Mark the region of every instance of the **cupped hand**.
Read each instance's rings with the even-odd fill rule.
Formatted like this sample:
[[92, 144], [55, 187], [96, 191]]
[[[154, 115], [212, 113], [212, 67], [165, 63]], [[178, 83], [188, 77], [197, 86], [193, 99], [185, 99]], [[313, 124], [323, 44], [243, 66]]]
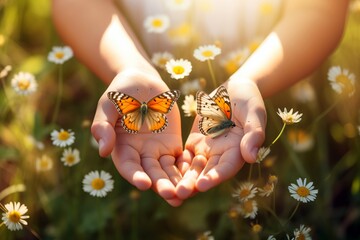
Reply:
[[255, 83], [250, 80], [242, 79], [236, 79], [227, 81], [224, 85], [226, 87], [230, 97], [232, 110], [232, 120], [237, 126], [233, 128], [230, 128], [228, 132], [215, 138], [201, 134], [198, 128], [199, 116], [196, 117], [191, 131], [186, 142], [183, 154], [179, 157], [178, 162], [179, 169], [183, 176], [181, 180], [177, 185], [176, 190], [177, 194], [180, 199], [185, 199], [193, 195], [198, 191], [206, 191], [213, 187], [234, 176], [242, 167], [245, 162], [254, 163], [256, 160], [257, 153], [263, 142], [265, 137], [266, 113], [262, 97]]
[[182, 152], [182, 145], [180, 115], [178, 106], [175, 104], [171, 111], [165, 116], [168, 118], [168, 126], [162, 133], [152, 133], [145, 122], [137, 134], [127, 133], [120, 124], [120, 116], [112, 102], [107, 98], [107, 92], [112, 91], [120, 91], [134, 97], [141, 102], [146, 102], [155, 96], [161, 93], [169, 90], [157, 73], [146, 73], [133, 70], [118, 74], [101, 97], [98, 104], [92, 126], [92, 132], [99, 145], [99, 154], [104, 157], [111, 153], [112, 159], [120, 175], [133, 185], [141, 190], [145, 190], [151, 187], [172, 206], [177, 206], [181, 204], [183, 200], [177, 198], [175, 191], [175, 187], [182, 177], [180, 172], [176, 166], [176, 159]]

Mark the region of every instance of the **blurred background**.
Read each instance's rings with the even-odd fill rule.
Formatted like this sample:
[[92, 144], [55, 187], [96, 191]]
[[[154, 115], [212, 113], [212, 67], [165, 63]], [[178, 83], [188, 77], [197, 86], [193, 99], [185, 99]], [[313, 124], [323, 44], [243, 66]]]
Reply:
[[[360, 140], [359, 83], [355, 83], [355, 93], [350, 96], [336, 93], [331, 87], [327, 78], [328, 70], [333, 66], [340, 66], [360, 78], [360, 1], [352, 2], [344, 38], [335, 52], [315, 73], [292, 88], [266, 100], [268, 119], [266, 145], [270, 144], [280, 131], [282, 122], [275, 112], [285, 107], [303, 113], [302, 121], [295, 125], [288, 126], [278, 142], [273, 146], [269, 155], [261, 164], [245, 165], [235, 178], [205, 193], [199, 193], [177, 208], [171, 207], [150, 190], [143, 192], [138, 191], [124, 180], [117, 172], [110, 158], [100, 158], [90, 132], [90, 126], [98, 99], [105, 89], [101, 81], [75, 59], [71, 59], [62, 66], [64, 85], [59, 116], [56, 123], [52, 122], [55, 101], [58, 94], [59, 66], [48, 61], [47, 57], [53, 46], [63, 46], [52, 24], [49, 0], [0, 0], [0, 71], [10, 64], [12, 69], [7, 75], [1, 77], [0, 96], [0, 202], [4, 205], [11, 201], [19, 201], [28, 207], [28, 226], [20, 231], [9, 231], [5, 225], [0, 226], [0, 239], [36, 239], [36, 235], [43, 239], [212, 239], [265, 239], [272, 234], [278, 239], [285, 239], [287, 234], [293, 236], [293, 230], [303, 224], [311, 228], [312, 239], [360, 239]], [[232, 195], [240, 183], [249, 179], [257, 186], [262, 186], [270, 174], [277, 176], [278, 181], [271, 197], [258, 199], [258, 211], [255, 219], [245, 218], [235, 211], [237, 202]], [[59, 128], [70, 129], [75, 133], [76, 140], [72, 147], [79, 149], [81, 161], [72, 167], [67, 167], [60, 161], [62, 150], [53, 146], [49, 136], [52, 131]], [[104, 170], [111, 174], [114, 180], [114, 189], [103, 198], [92, 197], [82, 190], [82, 180], [85, 174], [94, 170]], [[285, 224], [298, 202], [289, 195], [288, 186], [301, 177], [312, 181], [319, 192], [315, 201], [300, 205], [294, 216]], [[18, 72], [28, 72], [34, 75], [38, 84], [37, 92], [26, 96], [16, 94], [11, 85], [11, 80]], [[45, 155], [52, 159], [52, 167], [45, 171], [36, 170], [35, 161]], [[187, 118], [185, 136], [193, 119]], [[258, 232], [253, 228], [259, 224], [263, 229]], [[177, 103], [182, 106], [183, 97]]]

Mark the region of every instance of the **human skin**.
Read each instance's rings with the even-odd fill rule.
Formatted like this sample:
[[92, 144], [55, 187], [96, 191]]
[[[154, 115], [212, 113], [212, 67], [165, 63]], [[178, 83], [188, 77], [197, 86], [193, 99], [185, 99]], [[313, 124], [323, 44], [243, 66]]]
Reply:
[[[92, 126], [92, 133], [99, 143], [99, 155], [104, 156], [111, 155], [117, 169], [124, 178], [139, 189], [144, 190], [151, 187], [172, 206], [180, 206], [183, 201], [199, 191], [205, 191], [234, 176], [241, 168], [245, 162], [251, 163], [255, 161], [257, 152], [265, 138], [266, 114], [263, 98], [269, 97], [290, 86], [316, 69], [331, 53], [340, 41], [345, 24], [348, 1], [309, 0], [295, 1], [286, 1], [282, 18], [259, 47], [240, 68], [224, 84], [228, 90], [233, 106], [233, 119], [237, 126], [228, 133], [224, 142], [224, 137], [211, 139], [199, 133], [197, 125], [200, 119], [196, 118], [183, 150], [182, 146], [180, 113], [176, 104], [168, 115], [169, 125], [162, 134], [150, 134], [143, 128], [138, 135], [129, 134], [116, 124], [119, 116], [111, 102], [106, 97], [107, 91], [124, 91], [142, 101], [146, 101], [156, 95], [169, 89], [156, 70], [150, 63], [149, 58], [125, 18], [111, 0], [96, 1], [92, 0], [53, 0], [52, 8], [55, 25], [64, 42], [72, 47], [76, 57], [97, 75], [108, 87], [99, 100]], [[151, 148], [139, 142], [151, 143]]]

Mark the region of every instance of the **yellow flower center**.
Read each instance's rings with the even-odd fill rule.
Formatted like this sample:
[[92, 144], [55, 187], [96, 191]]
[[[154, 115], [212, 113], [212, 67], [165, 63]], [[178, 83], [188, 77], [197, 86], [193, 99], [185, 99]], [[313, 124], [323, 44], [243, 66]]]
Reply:
[[100, 178], [96, 178], [92, 180], [91, 185], [93, 189], [98, 190], [102, 189], [105, 185], [105, 183], [103, 179]]
[[160, 58], [158, 62], [159, 65], [161, 66], [165, 66], [166, 64], [169, 60], [170, 59], [164, 58]]
[[66, 158], [66, 162], [70, 164], [74, 163], [75, 161], [75, 157], [72, 155], [68, 155]]
[[174, 38], [178, 37], [182, 37], [189, 36], [191, 32], [191, 26], [188, 24], [185, 23], [176, 28], [171, 29], [169, 33], [169, 36]]
[[18, 223], [19, 222], [21, 218], [21, 214], [17, 211], [13, 211], [8, 214], [8, 218], [11, 222], [16, 223]]
[[262, 5], [261, 3], [260, 10], [261, 14], [266, 15], [271, 14], [273, 12], [273, 8], [272, 4], [268, 3], [263, 3]]
[[210, 50], [206, 50], [202, 52], [202, 54], [203, 56], [208, 58], [213, 56], [214, 55], [212, 51]]
[[273, 186], [274, 185], [270, 184], [267, 183], [263, 188], [264, 191], [269, 192], [273, 190]]
[[238, 62], [235, 60], [230, 60], [226, 62], [224, 67], [225, 67], [226, 72], [230, 75], [236, 72], [236, 71], [239, 67]]
[[70, 133], [66, 131], [61, 131], [58, 135], [58, 139], [62, 141], [66, 141], [70, 136]]
[[254, 209], [253, 210], [253, 205], [251, 200], [249, 201], [247, 201], [243, 203], [243, 208], [246, 213], [252, 213]]
[[22, 90], [26, 90], [28, 89], [30, 85], [30, 81], [27, 79], [20, 79], [17, 84], [18, 88]]
[[350, 93], [354, 91], [354, 86], [351, 82], [349, 78], [345, 75], [343, 74], [339, 74], [336, 78], [336, 82], [342, 86], [343, 87], [343, 91], [347, 93]]
[[309, 189], [305, 187], [302, 186], [298, 188], [297, 191], [296, 191], [299, 196], [303, 197], [307, 197], [310, 193]]
[[292, 142], [299, 143], [307, 141], [310, 137], [308, 133], [303, 130], [290, 130], [288, 133], [288, 137], [291, 143]]
[[41, 169], [47, 169], [49, 167], [49, 163], [48, 159], [44, 158], [42, 159], [41, 159], [40, 163]]
[[250, 195], [251, 191], [248, 189], [243, 189], [242, 191], [241, 189], [240, 195], [239, 193], [240, 198], [244, 198]]
[[173, 67], [173, 71], [175, 74], [179, 74], [179, 75], [184, 73], [185, 70], [184, 67], [180, 66], [175, 66]]
[[254, 233], [258, 233], [262, 231], [262, 226], [258, 224], [256, 224], [252, 226], [252, 230]]
[[304, 234], [301, 233], [300, 232], [296, 238], [296, 240], [305, 240], [305, 238]]
[[159, 28], [163, 26], [163, 21], [160, 19], [154, 19], [152, 22], [152, 26], [155, 28]]
[[63, 59], [65, 54], [62, 52], [56, 52], [55, 55], [56, 58], [59, 59]]

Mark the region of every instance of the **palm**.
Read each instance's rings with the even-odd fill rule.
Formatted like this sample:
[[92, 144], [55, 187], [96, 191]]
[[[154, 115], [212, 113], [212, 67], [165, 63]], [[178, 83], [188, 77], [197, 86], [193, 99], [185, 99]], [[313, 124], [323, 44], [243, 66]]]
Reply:
[[162, 133], [152, 133], [145, 122], [137, 134], [128, 133], [122, 127], [119, 120], [121, 117], [112, 103], [107, 96], [107, 92], [112, 91], [119, 91], [127, 94], [137, 99], [141, 102], [148, 101], [153, 97], [161, 93], [169, 90], [157, 74], [152, 74], [136, 71], [128, 71], [117, 75], [99, 101], [98, 107], [95, 115], [92, 127], [92, 133], [99, 143], [99, 152], [101, 156], [106, 156], [111, 153], [114, 164], [121, 175], [132, 184], [141, 190], [147, 189], [151, 187], [170, 204], [175, 206], [181, 204], [180, 200], [176, 199], [175, 194], [175, 186], [181, 177], [179, 172], [175, 166], [176, 157], [182, 153], [182, 145], [180, 115], [178, 107], [175, 103], [173, 108], [166, 116], [168, 120], [168, 125]]
[[181, 158], [182, 164], [188, 166], [180, 168], [184, 174], [183, 179], [179, 184], [177, 188], [177, 194], [182, 198], [186, 198], [193, 194], [195, 190], [205, 191], [232, 177], [240, 170], [244, 163], [240, 151], [240, 143], [243, 135], [243, 131], [238, 122], [234, 122], [237, 126], [229, 130], [229, 132], [215, 138], [214, 139], [204, 135], [199, 132], [197, 124], [199, 117], [194, 120], [194, 125], [185, 145], [184, 156], [189, 156]]
[[169, 126], [161, 133], [150, 133], [145, 123], [138, 134], [133, 134], [127, 133], [118, 123], [115, 128], [116, 136], [115, 145], [112, 154], [112, 159], [120, 174], [131, 183], [141, 189], [148, 189], [151, 185], [155, 191], [172, 205], [177, 205], [182, 203], [175, 198], [175, 187], [181, 176], [179, 171], [175, 166], [176, 157], [180, 155], [182, 151], [182, 146], [180, 118], [178, 109], [176, 105], [173, 110], [167, 115], [169, 122]]
[[245, 161], [250, 163], [255, 161], [258, 148], [260, 147], [264, 139], [264, 132], [266, 117], [265, 108], [260, 94], [255, 84], [248, 81], [237, 81], [226, 84], [232, 104], [232, 120], [237, 126], [228, 130], [228, 132], [213, 139], [200, 133], [198, 127], [199, 115], [195, 120], [190, 134], [186, 143], [184, 152], [179, 161], [179, 168], [183, 175], [183, 179], [177, 184], [177, 193], [180, 198], [184, 199], [190, 196], [198, 190], [205, 191], [234, 176], [241, 168]]

